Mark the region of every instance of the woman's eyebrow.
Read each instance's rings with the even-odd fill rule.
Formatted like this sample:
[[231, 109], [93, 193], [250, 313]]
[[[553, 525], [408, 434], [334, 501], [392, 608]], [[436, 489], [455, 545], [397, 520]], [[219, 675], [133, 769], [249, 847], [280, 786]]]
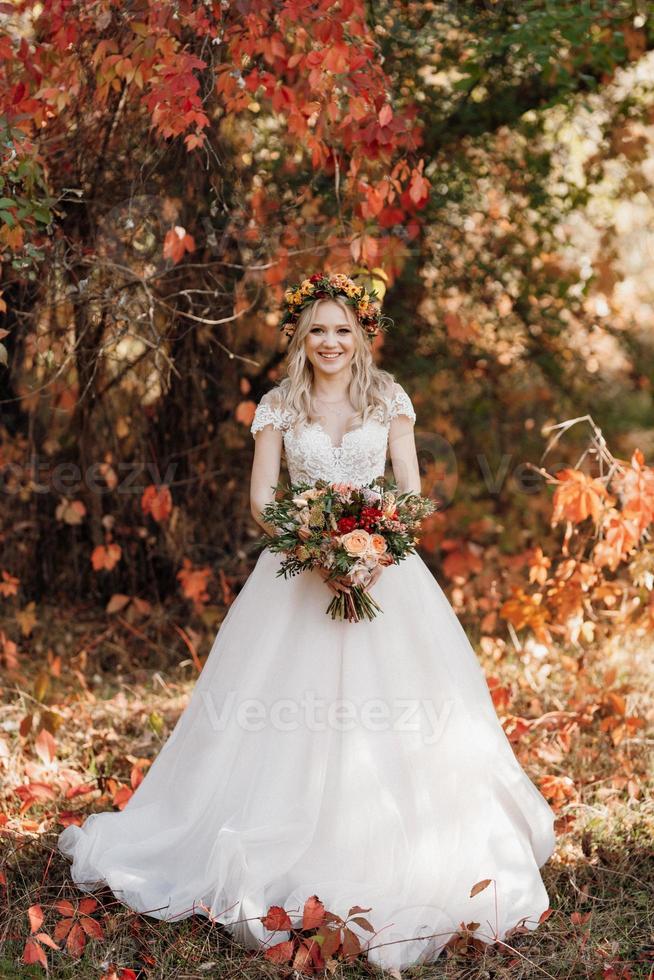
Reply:
[[[344, 323], [336, 324], [335, 326], [340, 328], [341, 327], [348, 327], [351, 325], [348, 323], [342, 322]], [[318, 322], [314, 322], [312, 325], [313, 327], [318, 326], [326, 326], [323, 324]]]

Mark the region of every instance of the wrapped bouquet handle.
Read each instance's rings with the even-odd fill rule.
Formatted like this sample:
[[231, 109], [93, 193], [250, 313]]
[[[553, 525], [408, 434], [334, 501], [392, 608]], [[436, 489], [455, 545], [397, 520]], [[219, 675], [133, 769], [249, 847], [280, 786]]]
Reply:
[[362, 615], [371, 620], [376, 616], [377, 612], [383, 612], [382, 609], [369, 593], [365, 585], [352, 585], [349, 591], [341, 592], [333, 597], [327, 609], [327, 613], [331, 615], [332, 619], [347, 620], [351, 622], [361, 621]]

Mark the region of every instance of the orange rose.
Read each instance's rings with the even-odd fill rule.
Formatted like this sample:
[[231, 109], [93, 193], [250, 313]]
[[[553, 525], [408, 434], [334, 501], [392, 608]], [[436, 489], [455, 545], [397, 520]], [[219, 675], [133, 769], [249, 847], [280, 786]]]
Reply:
[[306, 540], [310, 538], [312, 534], [310, 528], [302, 524], [297, 531], [298, 537], [302, 540]]
[[368, 532], [362, 529], [356, 529], [342, 536], [341, 542], [348, 553], [353, 556], [360, 556], [366, 553], [368, 549], [370, 541], [370, 536]]
[[387, 549], [387, 543], [384, 537], [379, 534], [372, 534], [370, 537], [370, 550], [371, 554], [379, 556], [385, 553]]

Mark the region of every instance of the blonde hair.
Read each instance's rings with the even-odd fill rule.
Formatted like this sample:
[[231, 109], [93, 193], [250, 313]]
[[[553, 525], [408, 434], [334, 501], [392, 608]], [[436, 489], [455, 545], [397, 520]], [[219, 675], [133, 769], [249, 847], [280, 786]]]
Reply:
[[356, 413], [350, 424], [352, 428], [365, 424], [372, 413], [381, 408], [384, 419], [397, 385], [393, 375], [375, 365], [367, 336], [352, 307], [339, 297], [319, 299], [302, 309], [287, 351], [287, 374], [279, 383], [278, 388], [284, 408], [290, 411], [301, 426], [320, 414], [314, 411], [312, 386], [313, 378], [313, 368], [306, 355], [304, 341], [314, 322], [318, 306], [324, 302], [333, 302], [340, 306], [352, 329], [355, 343], [353, 356], [350, 364], [351, 374], [348, 395]]

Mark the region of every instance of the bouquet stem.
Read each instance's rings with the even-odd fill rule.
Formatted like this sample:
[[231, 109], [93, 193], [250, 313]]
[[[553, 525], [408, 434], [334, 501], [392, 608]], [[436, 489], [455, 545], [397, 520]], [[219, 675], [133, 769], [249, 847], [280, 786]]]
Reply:
[[377, 613], [384, 611], [367, 591], [361, 586], [351, 586], [349, 592], [342, 591], [332, 599], [326, 611], [331, 614], [332, 619], [346, 619], [350, 622], [358, 622], [365, 618], [371, 620], [376, 617]]

